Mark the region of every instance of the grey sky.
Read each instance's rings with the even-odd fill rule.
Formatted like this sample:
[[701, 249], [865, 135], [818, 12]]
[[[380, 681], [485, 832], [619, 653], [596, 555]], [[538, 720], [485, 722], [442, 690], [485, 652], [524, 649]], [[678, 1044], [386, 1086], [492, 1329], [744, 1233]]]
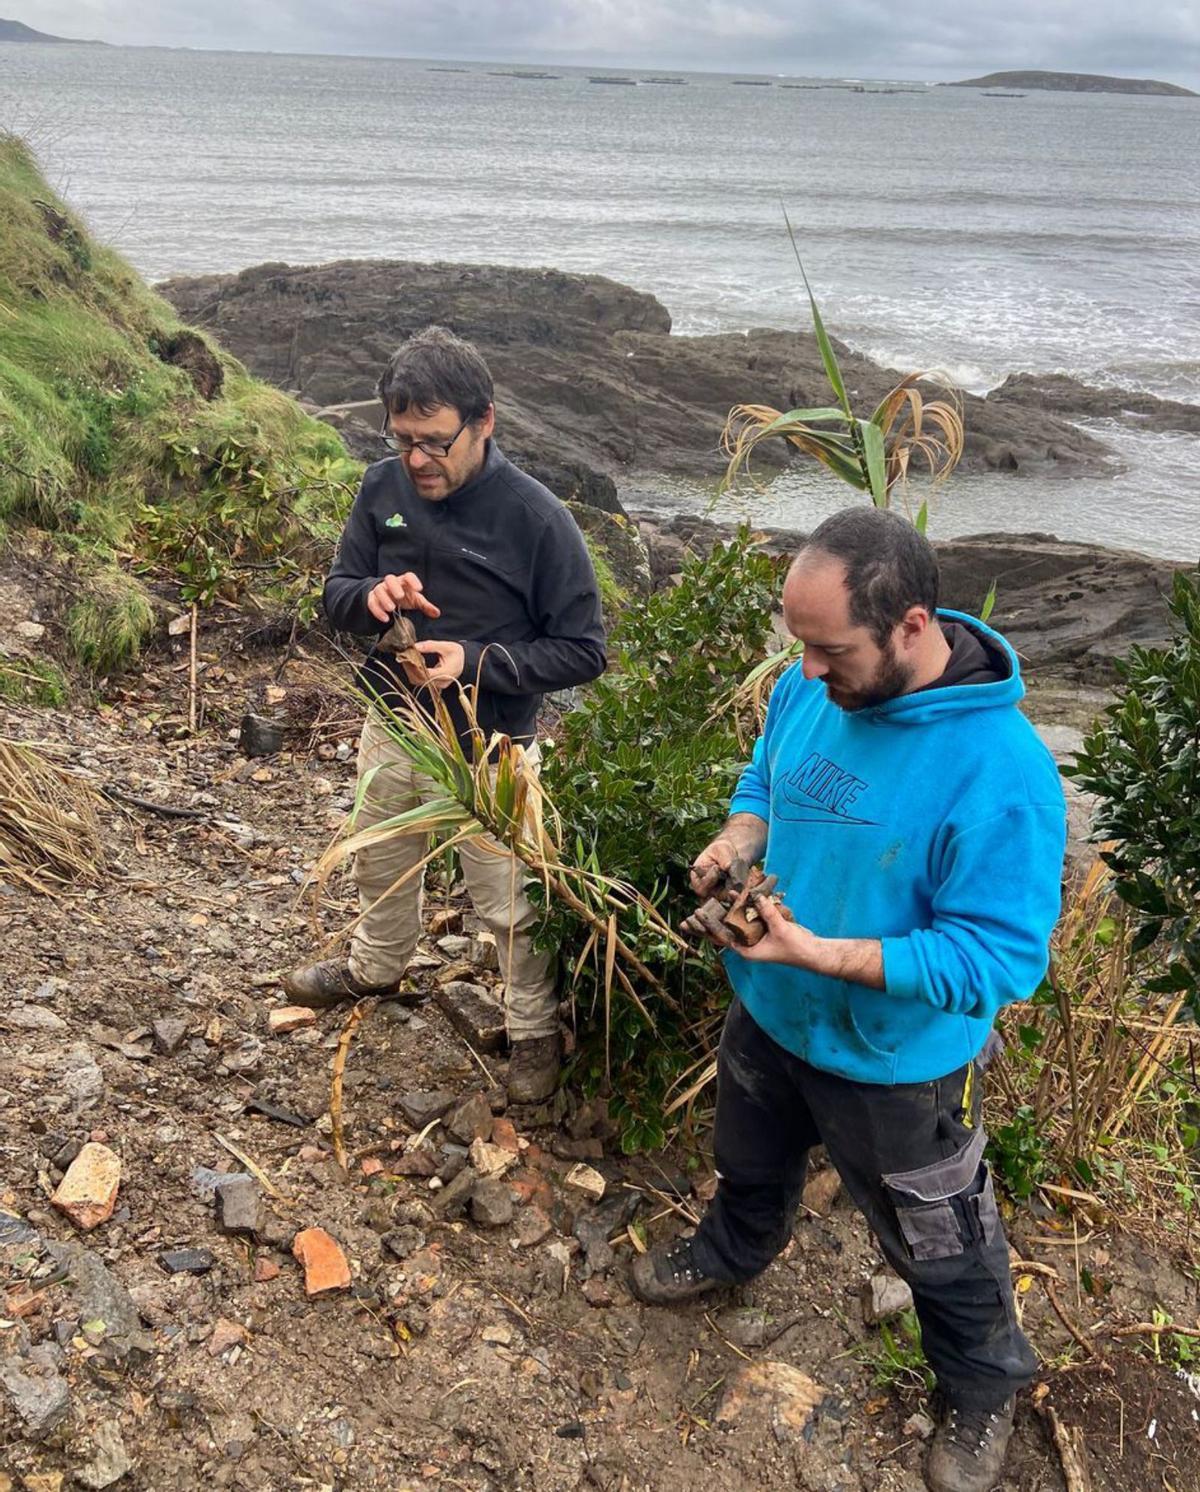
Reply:
[[1200, 4], [1156, 0], [1131, 6], [1128, 0], [930, 0], [919, 8], [899, 6], [888, 0], [628, 0], [446, 0], [438, 6], [419, 0], [204, 0], [154, 0], [139, 8], [120, 0], [0, 0], [8, 15], [50, 33], [134, 44], [428, 57], [487, 58], [901, 78], [947, 78], [996, 69], [1036, 67], [1154, 77], [1200, 88]]

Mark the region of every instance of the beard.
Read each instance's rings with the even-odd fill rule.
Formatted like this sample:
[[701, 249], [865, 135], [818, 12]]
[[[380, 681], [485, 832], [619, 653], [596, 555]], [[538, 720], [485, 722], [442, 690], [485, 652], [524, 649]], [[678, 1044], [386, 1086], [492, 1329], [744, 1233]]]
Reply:
[[889, 641], [882, 654], [874, 674], [863, 687], [856, 689], [844, 689], [826, 682], [827, 694], [831, 702], [847, 712], [855, 712], [878, 706], [906, 692], [911, 685], [912, 673], [897, 657], [893, 644]]

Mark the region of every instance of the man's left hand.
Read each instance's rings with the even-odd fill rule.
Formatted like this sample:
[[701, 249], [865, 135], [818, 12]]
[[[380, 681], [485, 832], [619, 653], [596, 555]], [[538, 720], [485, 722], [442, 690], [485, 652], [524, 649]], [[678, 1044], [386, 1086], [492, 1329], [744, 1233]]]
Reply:
[[774, 899], [764, 896], [757, 901], [757, 909], [766, 927], [766, 933], [752, 948], [730, 944], [730, 951], [749, 961], [768, 962], [792, 966], [875, 990], [886, 989], [882, 945], [878, 939], [835, 939], [819, 937], [810, 930], [788, 919]]
[[416, 642], [415, 646], [425, 659], [430, 674], [426, 682], [437, 688], [441, 688], [461, 677], [465, 664], [465, 650], [459, 642], [429, 640]]
[[755, 909], [767, 929], [764, 935], [754, 946], [742, 946], [732, 942], [729, 946], [732, 952], [749, 961], [767, 962], [815, 969], [819, 939], [811, 931], [786, 917], [780, 905], [773, 897], [765, 896], [756, 900]]

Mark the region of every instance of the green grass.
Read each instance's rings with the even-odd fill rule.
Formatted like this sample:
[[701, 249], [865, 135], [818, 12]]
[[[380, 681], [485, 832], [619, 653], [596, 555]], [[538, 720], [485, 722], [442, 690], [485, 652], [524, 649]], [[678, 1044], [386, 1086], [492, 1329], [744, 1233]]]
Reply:
[[279, 559], [280, 572], [269, 577], [278, 596], [297, 605], [330, 554], [359, 465], [348, 457], [336, 431], [308, 417], [291, 398], [248, 375], [235, 359], [206, 342], [224, 378], [216, 397], [204, 399], [188, 373], [156, 354], [184, 329], [175, 313], [118, 255], [92, 241], [84, 224], [52, 193], [23, 141], [0, 134], [0, 552], [24, 530], [40, 529], [73, 568], [84, 593], [65, 617], [65, 635], [73, 655], [96, 671], [107, 672], [135, 658], [153, 627], [154, 612], [139, 574], [187, 599], [236, 594], [250, 583], [252, 561]]
[[72, 604], [66, 618], [67, 639], [72, 652], [80, 662], [97, 674], [110, 674], [135, 660], [154, 627], [154, 610], [142, 584], [116, 569], [92, 576], [89, 594]]
[[[84, 224], [51, 192], [24, 142], [0, 133], [0, 555], [29, 529], [39, 530], [71, 569], [77, 599], [61, 622], [73, 658], [101, 674], [133, 662], [154, 630], [148, 585], [180, 603], [236, 600], [251, 588], [263, 604], [310, 620], [361, 470], [332, 428], [307, 416], [292, 398], [250, 376], [242, 365], [197, 332], [223, 374], [218, 395], [205, 400], [188, 373], [157, 355], [185, 330], [174, 311], [114, 252], [92, 241]], [[624, 605], [623, 573], [636, 540], [605, 514], [606, 528], [589, 539], [609, 614]]]
[[52, 664], [19, 658], [0, 658], [0, 700], [21, 704], [60, 708], [67, 703], [69, 688], [63, 673]]
[[912, 1389], [929, 1391], [933, 1388], [934, 1380], [922, 1347], [920, 1327], [914, 1309], [910, 1308], [896, 1317], [894, 1321], [881, 1323], [877, 1332], [871, 1335], [854, 1349], [854, 1357], [871, 1371], [873, 1386], [885, 1390]]

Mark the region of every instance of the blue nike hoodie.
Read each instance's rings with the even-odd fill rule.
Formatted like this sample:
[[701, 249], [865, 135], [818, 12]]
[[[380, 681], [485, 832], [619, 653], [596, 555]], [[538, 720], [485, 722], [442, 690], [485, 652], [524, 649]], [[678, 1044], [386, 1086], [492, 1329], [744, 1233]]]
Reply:
[[731, 811], [753, 813], [769, 823], [764, 869], [778, 876], [783, 899], [798, 921], [821, 937], [881, 939], [886, 989], [879, 991], [791, 967], [724, 956], [733, 988], [754, 1020], [780, 1045], [818, 1068], [861, 1082], [892, 1084], [937, 1080], [978, 1055], [1001, 1005], [1029, 996], [1046, 972], [1048, 941], [1060, 911], [1066, 820], [1061, 783], [1053, 759], [1016, 705], [1024, 695], [1016, 654], [1001, 636], [971, 617], [943, 609], [938, 617], [971, 629], [999, 669], [996, 681], [923, 689], [853, 713], [831, 703], [820, 680], [806, 680], [798, 663], [782, 676], [772, 694], [765, 727], [732, 798]]

